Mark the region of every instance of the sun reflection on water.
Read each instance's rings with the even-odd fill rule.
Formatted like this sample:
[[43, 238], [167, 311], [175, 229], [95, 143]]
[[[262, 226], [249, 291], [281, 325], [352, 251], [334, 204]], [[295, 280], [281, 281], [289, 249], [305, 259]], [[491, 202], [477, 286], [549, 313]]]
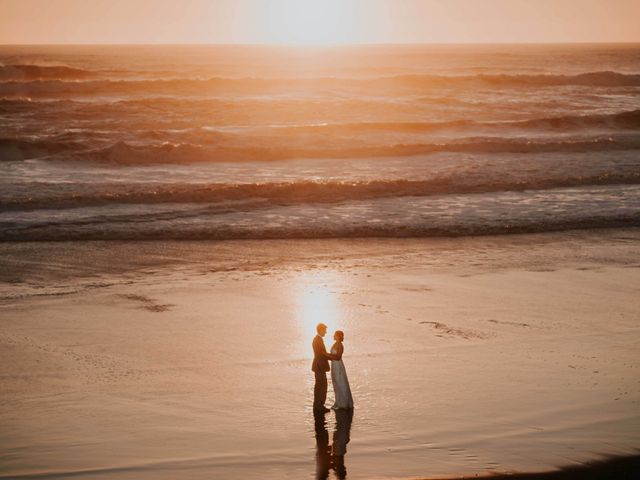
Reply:
[[305, 356], [310, 356], [310, 344], [316, 333], [316, 325], [321, 322], [327, 325], [328, 332], [324, 339], [328, 349], [335, 329], [342, 329], [344, 324], [344, 312], [340, 300], [339, 277], [336, 271], [322, 271], [310, 271], [302, 273], [296, 282], [297, 287], [296, 296], [297, 309], [295, 317], [299, 330], [302, 343], [300, 347]]

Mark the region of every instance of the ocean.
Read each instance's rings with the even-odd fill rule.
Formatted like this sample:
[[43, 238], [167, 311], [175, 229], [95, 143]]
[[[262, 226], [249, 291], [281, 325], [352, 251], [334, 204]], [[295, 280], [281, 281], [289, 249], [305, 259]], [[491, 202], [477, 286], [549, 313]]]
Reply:
[[640, 45], [363, 46], [309, 48], [249, 46], [0, 46], [0, 241], [182, 239], [242, 239], [463, 236], [640, 226]]

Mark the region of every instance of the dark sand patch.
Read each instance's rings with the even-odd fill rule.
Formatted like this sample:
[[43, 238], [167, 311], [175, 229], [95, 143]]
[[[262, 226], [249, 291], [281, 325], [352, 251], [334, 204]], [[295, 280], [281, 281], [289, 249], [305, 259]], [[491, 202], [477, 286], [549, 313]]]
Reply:
[[434, 289], [433, 288], [425, 286], [406, 286], [404, 287], [400, 287], [401, 290], [413, 292], [426, 292], [431, 291]]
[[133, 294], [124, 294], [118, 296], [136, 302], [141, 303], [140, 307], [153, 312], [163, 312], [169, 310], [176, 305], [170, 304], [162, 304], [158, 303], [153, 299], [149, 297], [143, 295]]
[[431, 325], [434, 329], [443, 335], [438, 336], [443, 336], [458, 337], [466, 339], [474, 339], [472, 338], [485, 339], [489, 337], [488, 334], [471, 330], [457, 328], [449, 326], [441, 322], [431, 321], [421, 321], [420, 324], [427, 324]]
[[522, 327], [529, 327], [531, 326], [527, 323], [508, 321], [501, 321], [493, 319], [489, 319], [486, 321], [493, 323], [498, 324], [515, 326]]
[[588, 462], [583, 464], [564, 467], [555, 471], [536, 473], [515, 473], [479, 475], [454, 477], [461, 479], [514, 480], [524, 479], [525, 480], [638, 480], [640, 477], [640, 454], [627, 457], [616, 457], [594, 462]]

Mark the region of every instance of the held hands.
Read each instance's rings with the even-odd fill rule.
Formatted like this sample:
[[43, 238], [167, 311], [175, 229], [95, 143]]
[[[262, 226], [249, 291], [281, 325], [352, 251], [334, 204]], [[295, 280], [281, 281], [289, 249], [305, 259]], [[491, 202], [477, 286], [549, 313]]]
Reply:
[[342, 356], [342, 352], [340, 351], [339, 350], [337, 354], [327, 353], [324, 354], [328, 359], [336, 361], [340, 361]]

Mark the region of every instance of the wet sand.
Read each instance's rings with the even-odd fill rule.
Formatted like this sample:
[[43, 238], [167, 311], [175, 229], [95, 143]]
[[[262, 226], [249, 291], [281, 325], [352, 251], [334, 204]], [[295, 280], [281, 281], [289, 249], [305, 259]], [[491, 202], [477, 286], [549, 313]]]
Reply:
[[455, 478], [468, 478], [498, 480], [606, 480], [610, 479], [623, 480], [636, 480], [640, 471], [640, 455], [635, 455], [626, 457], [615, 457], [600, 461], [586, 462], [582, 464], [574, 465], [546, 472], [526, 473], [492, 474], [484, 476], [462, 477]]
[[[330, 446], [344, 447], [347, 478], [443, 478], [517, 472], [543, 472], [612, 456], [637, 455], [640, 444], [640, 374], [637, 351], [640, 344], [640, 230], [633, 229], [456, 239], [390, 239], [229, 242], [137, 242], [27, 243], [0, 245], [0, 375], [2, 379], [0, 469], [1, 478], [262, 478], [315, 478], [319, 437]], [[357, 407], [348, 426], [331, 412], [318, 427], [311, 412], [310, 340], [317, 320], [345, 331], [345, 362]]]

